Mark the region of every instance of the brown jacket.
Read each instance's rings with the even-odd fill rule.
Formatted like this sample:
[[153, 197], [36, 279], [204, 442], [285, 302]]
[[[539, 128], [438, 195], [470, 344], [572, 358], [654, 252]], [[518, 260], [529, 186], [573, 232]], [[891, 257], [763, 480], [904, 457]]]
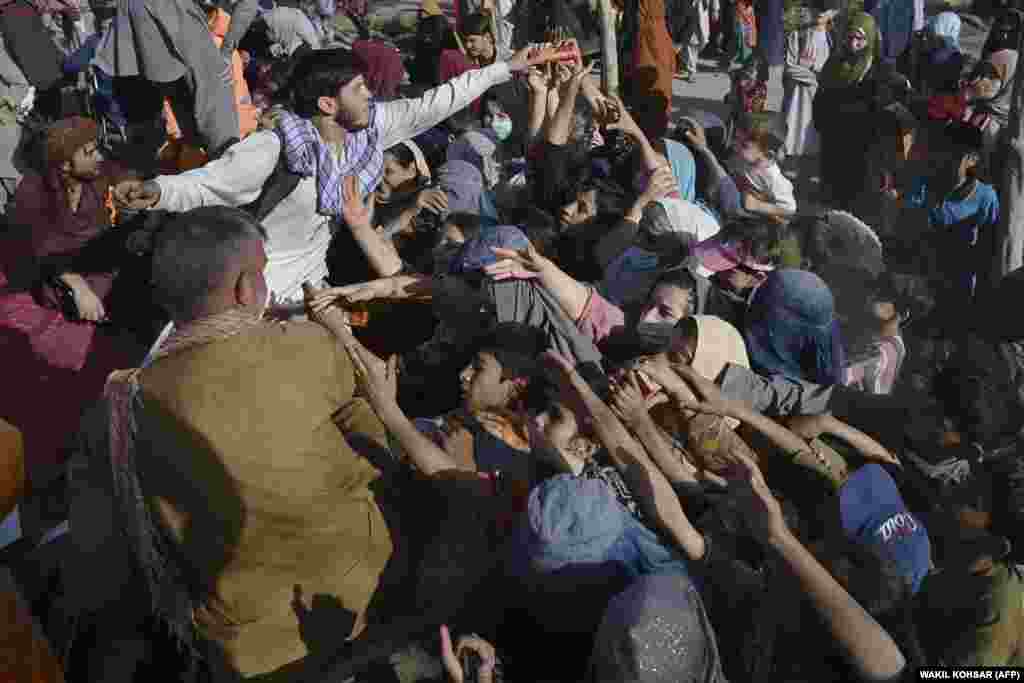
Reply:
[[[363, 442], [370, 448], [387, 448], [385, 429], [364, 401], [353, 398], [354, 378], [348, 355], [321, 326], [310, 323], [266, 324], [234, 337], [185, 350], [157, 361], [140, 375], [144, 408], [138, 412], [138, 470], [143, 489], [173, 533], [202, 584], [216, 591], [231, 629], [206, 628], [207, 635], [221, 642], [232, 663], [244, 676], [267, 672], [307, 655], [293, 603], [293, 586], [299, 586], [307, 600], [324, 595], [352, 615], [363, 616], [392, 550], [391, 536], [369, 486], [381, 474], [364, 456]], [[351, 628], [351, 621], [333, 627], [334, 643], [339, 646]], [[352, 449], [356, 439], [360, 439], [360, 454]]]

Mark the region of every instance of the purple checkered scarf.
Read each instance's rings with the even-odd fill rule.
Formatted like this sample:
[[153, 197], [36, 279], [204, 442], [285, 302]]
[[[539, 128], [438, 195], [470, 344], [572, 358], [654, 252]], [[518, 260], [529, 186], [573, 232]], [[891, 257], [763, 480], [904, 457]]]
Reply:
[[346, 176], [355, 175], [358, 179], [364, 197], [375, 190], [379, 184], [383, 173], [383, 152], [379, 144], [379, 132], [373, 123], [375, 112], [371, 102], [370, 120], [372, 124], [363, 130], [348, 133], [345, 138], [340, 160], [332, 153], [331, 146], [325, 142], [312, 122], [287, 111], [278, 112], [275, 130], [282, 142], [282, 149], [288, 170], [303, 177], [316, 177], [317, 191], [317, 210], [321, 215], [341, 217], [343, 204], [342, 181]]

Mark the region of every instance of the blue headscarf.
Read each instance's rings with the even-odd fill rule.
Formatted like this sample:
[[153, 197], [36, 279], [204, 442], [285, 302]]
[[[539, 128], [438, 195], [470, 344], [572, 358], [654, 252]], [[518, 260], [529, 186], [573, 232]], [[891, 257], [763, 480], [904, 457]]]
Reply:
[[664, 140], [668, 159], [677, 182], [682, 199], [692, 202], [696, 201], [696, 164], [692, 153], [686, 145], [670, 140]]
[[825, 282], [811, 272], [793, 269], [783, 269], [772, 272], [755, 292], [749, 311], [744, 335], [752, 369], [764, 375], [778, 374], [823, 385], [841, 384], [845, 355], [835, 313], [833, 295]]
[[929, 19], [928, 28], [931, 33], [938, 38], [942, 39], [944, 47], [960, 51], [959, 39], [961, 30], [961, 21], [957, 14], [950, 12], [943, 12]]
[[486, 188], [482, 174], [476, 167], [466, 161], [454, 160], [447, 163], [439, 169], [437, 176], [438, 185], [446, 192], [448, 200], [448, 213], [466, 213], [480, 216], [483, 225], [495, 225], [498, 221], [498, 213], [491, 194]]

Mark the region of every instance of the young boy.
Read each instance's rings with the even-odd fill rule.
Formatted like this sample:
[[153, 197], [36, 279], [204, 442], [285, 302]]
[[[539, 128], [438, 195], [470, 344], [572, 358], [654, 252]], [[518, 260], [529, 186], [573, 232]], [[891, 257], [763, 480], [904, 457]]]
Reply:
[[931, 176], [916, 179], [906, 197], [907, 208], [926, 210], [932, 251], [932, 274], [937, 297], [937, 303], [945, 316], [960, 316], [973, 301], [979, 273], [984, 274], [993, 252], [990, 247], [999, 218], [999, 201], [995, 188], [976, 179], [983, 143], [982, 132], [973, 126], [952, 124], [946, 128], [946, 153]]
[[891, 394], [907, 351], [902, 336], [901, 326], [909, 317], [908, 306], [889, 281], [881, 284], [870, 300], [868, 314], [875, 326], [872, 331], [869, 350], [860, 358], [852, 362], [846, 367], [844, 384], [872, 394]]
[[775, 130], [769, 115], [745, 115], [739, 122], [733, 141], [733, 154], [728, 163], [729, 170], [735, 182], [738, 196], [731, 200], [722, 197], [723, 208], [726, 213], [766, 218], [779, 222], [785, 222], [796, 213], [797, 207], [792, 182], [784, 176], [777, 161], [786, 137]]

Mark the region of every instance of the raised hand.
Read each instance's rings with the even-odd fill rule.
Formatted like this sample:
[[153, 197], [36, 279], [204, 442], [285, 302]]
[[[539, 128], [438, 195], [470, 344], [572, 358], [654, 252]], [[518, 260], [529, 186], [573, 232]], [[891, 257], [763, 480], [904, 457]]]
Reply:
[[483, 272], [496, 281], [509, 278], [524, 279], [537, 276], [545, 266], [547, 261], [530, 243], [525, 249], [517, 251], [509, 249], [495, 247], [491, 250], [499, 260], [485, 267]]
[[420, 211], [424, 210], [428, 210], [438, 214], [444, 214], [448, 209], [448, 197], [444, 190], [439, 188], [425, 188], [418, 193], [415, 203], [416, 208]]
[[466, 674], [459, 661], [461, 656], [467, 651], [475, 652], [479, 656], [481, 663], [478, 673], [478, 680], [482, 683], [493, 683], [497, 659], [496, 652], [493, 646], [485, 640], [476, 635], [462, 636], [454, 647], [447, 625], [443, 625], [440, 630], [441, 638], [442, 660], [451, 683], [464, 683]]
[[756, 463], [737, 449], [723, 449], [718, 455], [728, 463], [725, 475], [729, 490], [748, 530], [754, 538], [766, 544], [782, 538], [790, 533], [785, 521], [780, 503], [774, 496], [768, 486], [760, 469]]
[[612, 390], [611, 407], [626, 424], [635, 424], [649, 417], [649, 405], [640, 386], [639, 379], [635, 371], [628, 371], [612, 381]]
[[618, 130], [631, 137], [636, 138], [643, 136], [642, 131], [620, 98], [615, 95], [609, 98], [613, 106], [612, 110], [615, 116], [615, 120], [607, 123], [606, 126], [608, 130]]
[[370, 210], [366, 203], [361, 197], [358, 178], [353, 175], [344, 177], [342, 183], [343, 197], [342, 216], [348, 226], [362, 226], [370, 223]]
[[393, 405], [397, 400], [398, 357], [393, 355], [386, 362], [379, 358], [353, 339], [353, 343], [348, 343], [346, 347], [352, 360], [355, 373], [360, 389], [374, 408], [378, 409]]
[[392, 297], [394, 293], [394, 284], [389, 277], [345, 286], [327, 288], [316, 291], [312, 299], [306, 301], [313, 311], [319, 311], [334, 304], [339, 301], [350, 304], [373, 301]]
[[653, 172], [643, 193], [642, 197], [648, 204], [665, 198], [673, 193], [679, 191], [679, 186], [670, 166], [661, 166]]
[[339, 339], [346, 343], [352, 338], [351, 328], [348, 318], [347, 312], [337, 305], [337, 298], [324, 293], [331, 291], [327, 289], [317, 290], [309, 282], [305, 282], [302, 286], [307, 313], [311, 319], [327, 328]]

